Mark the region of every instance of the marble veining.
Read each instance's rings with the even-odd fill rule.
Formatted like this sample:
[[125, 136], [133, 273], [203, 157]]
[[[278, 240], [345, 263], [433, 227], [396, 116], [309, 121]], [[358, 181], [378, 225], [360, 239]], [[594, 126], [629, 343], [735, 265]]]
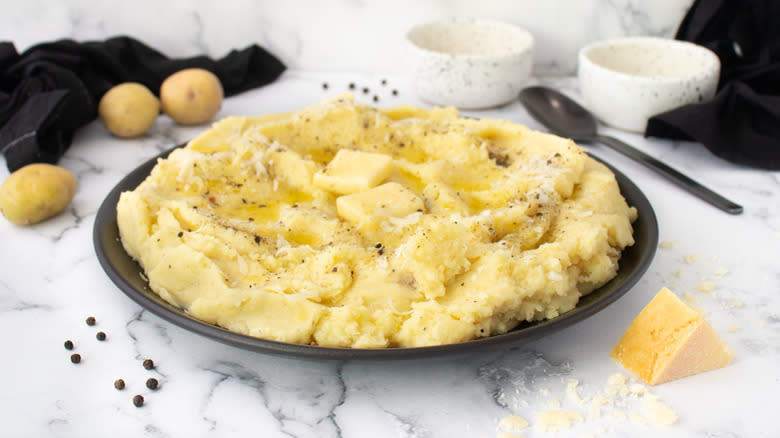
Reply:
[[204, 53], [216, 57], [222, 56], [232, 49], [258, 43], [271, 50], [292, 68], [302, 70], [356, 72], [388, 72], [401, 73], [404, 69], [402, 39], [406, 30], [417, 24], [453, 17], [474, 17], [498, 19], [525, 27], [537, 38], [536, 74], [574, 74], [577, 50], [588, 42], [609, 37], [637, 35], [671, 36], [693, 0], [550, 0], [542, 2], [534, 0], [430, 1], [401, 0], [386, 2], [342, 0], [323, 2], [315, 0], [295, 0], [283, 2], [244, 0], [221, 2], [198, 0], [190, 2], [158, 2], [151, 0], [138, 0], [134, 2], [79, 0], [64, 2], [49, 0], [19, 3], [12, 0], [2, 0], [4, 13], [0, 17], [3, 39], [11, 39], [22, 49], [39, 42], [66, 37], [82, 40], [100, 39], [119, 34], [128, 34], [147, 42], [170, 56], [190, 56]]

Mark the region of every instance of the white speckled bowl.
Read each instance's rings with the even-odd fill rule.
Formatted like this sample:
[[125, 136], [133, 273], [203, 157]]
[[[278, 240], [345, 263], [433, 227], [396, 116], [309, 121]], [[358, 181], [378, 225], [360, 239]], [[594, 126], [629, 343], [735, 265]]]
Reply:
[[596, 42], [580, 49], [578, 61], [578, 77], [586, 106], [601, 120], [611, 126], [632, 132], [644, 132], [648, 119], [657, 114], [688, 104], [706, 101], [714, 96], [720, 75], [720, 62], [718, 57], [707, 48], [683, 41], [652, 37], [629, 37]]
[[413, 84], [417, 94], [424, 100], [437, 105], [471, 109], [489, 108], [504, 104], [516, 98], [523, 85], [530, 77], [533, 60], [534, 38], [530, 33], [520, 27], [499, 21], [464, 18], [455, 19], [419, 25], [411, 29], [406, 35], [411, 61]]

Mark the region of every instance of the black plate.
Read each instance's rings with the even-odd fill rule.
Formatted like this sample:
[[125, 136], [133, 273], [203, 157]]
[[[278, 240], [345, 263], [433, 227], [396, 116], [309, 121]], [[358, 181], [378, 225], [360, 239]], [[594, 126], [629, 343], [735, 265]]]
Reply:
[[99, 262], [112, 281], [132, 300], [162, 318], [185, 329], [230, 345], [259, 352], [321, 360], [391, 360], [442, 357], [446, 355], [469, 354], [481, 349], [507, 347], [523, 342], [535, 340], [587, 318], [603, 309], [630, 290], [647, 270], [654, 256], [658, 241], [658, 226], [655, 214], [648, 200], [636, 185], [620, 172], [605, 163], [615, 174], [623, 195], [629, 203], [638, 209], [639, 214], [634, 226], [635, 244], [623, 252], [617, 276], [605, 285], [582, 298], [574, 309], [553, 319], [530, 324], [525, 323], [508, 333], [461, 343], [437, 346], [409, 348], [367, 349], [335, 348], [285, 343], [262, 339], [235, 333], [197, 319], [166, 302], [150, 289], [141, 268], [125, 251], [119, 239], [117, 224], [116, 207], [121, 192], [135, 189], [150, 173], [159, 158], [168, 156], [172, 149], [148, 161], [134, 170], [119, 182], [102, 203], [96, 216], [93, 234], [94, 244]]

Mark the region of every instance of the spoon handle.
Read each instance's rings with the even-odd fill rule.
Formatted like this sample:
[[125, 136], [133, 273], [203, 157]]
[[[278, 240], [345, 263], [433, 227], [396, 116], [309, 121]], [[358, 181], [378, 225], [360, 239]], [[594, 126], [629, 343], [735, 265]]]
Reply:
[[666, 164], [614, 137], [603, 135], [598, 135], [595, 139], [608, 147], [629, 157], [655, 171], [663, 175], [682, 188], [694, 195], [727, 213], [734, 214], [739, 214], [743, 212], [743, 207], [727, 199], [711, 190]]

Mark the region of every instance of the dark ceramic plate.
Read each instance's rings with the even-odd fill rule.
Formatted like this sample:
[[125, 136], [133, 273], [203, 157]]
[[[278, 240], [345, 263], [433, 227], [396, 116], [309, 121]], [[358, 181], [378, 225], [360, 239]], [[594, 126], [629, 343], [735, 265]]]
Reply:
[[150, 289], [139, 265], [127, 255], [119, 239], [116, 219], [116, 208], [120, 193], [134, 189], [149, 175], [158, 158], [168, 156], [170, 150], [148, 161], [128, 174], [108, 195], [98, 210], [95, 222], [93, 236], [97, 256], [101, 265], [112, 281], [132, 300], [162, 318], [187, 330], [233, 346], [265, 353], [321, 360], [391, 360], [429, 358], [472, 353], [484, 349], [506, 348], [524, 342], [535, 340], [571, 325], [593, 315], [606, 307], [630, 290], [647, 270], [654, 256], [658, 241], [658, 224], [651, 205], [639, 188], [623, 174], [608, 165], [615, 174], [622, 193], [629, 203], [638, 209], [639, 214], [634, 226], [635, 244], [622, 253], [618, 275], [607, 284], [581, 299], [576, 308], [553, 319], [530, 324], [525, 323], [508, 333], [461, 343], [437, 346], [411, 348], [365, 349], [334, 348], [277, 342], [234, 333], [194, 318], [182, 310], [167, 303]]

